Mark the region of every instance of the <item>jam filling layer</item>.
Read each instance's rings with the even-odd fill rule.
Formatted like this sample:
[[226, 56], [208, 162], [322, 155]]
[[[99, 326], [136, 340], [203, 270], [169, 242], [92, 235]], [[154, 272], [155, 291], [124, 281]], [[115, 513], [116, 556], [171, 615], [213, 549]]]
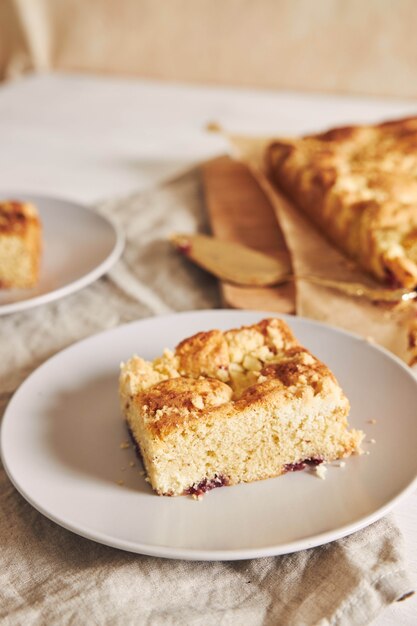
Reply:
[[323, 459], [317, 458], [311, 458], [303, 460], [297, 463], [286, 464], [284, 467], [284, 472], [289, 472], [300, 471], [306, 468], [307, 466], [312, 467], [317, 466], [323, 463]]
[[220, 475], [215, 474], [213, 478], [209, 479], [205, 478], [200, 483], [195, 483], [184, 491], [184, 495], [201, 495], [211, 490], [220, 487], [229, 485], [227, 477]]

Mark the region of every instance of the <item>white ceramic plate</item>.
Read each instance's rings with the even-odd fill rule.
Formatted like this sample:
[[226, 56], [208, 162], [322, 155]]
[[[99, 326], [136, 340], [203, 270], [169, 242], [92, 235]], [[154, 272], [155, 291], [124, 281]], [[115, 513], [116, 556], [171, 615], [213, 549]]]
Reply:
[[6, 470], [17, 489], [39, 511], [62, 526], [90, 539], [125, 550], [158, 556], [202, 560], [231, 560], [281, 554], [316, 546], [346, 535], [367, 525], [381, 517], [411, 489], [417, 473], [417, 423], [416, 419], [417, 381], [408, 369], [385, 351], [349, 334], [300, 318], [286, 317], [299, 339], [333, 369], [351, 401], [351, 425], [366, 430], [366, 440], [375, 439], [376, 444], [364, 443], [370, 454], [348, 459], [344, 468], [329, 466], [326, 480], [320, 480], [313, 473], [299, 472], [260, 482], [212, 490], [200, 502], [188, 497], [157, 497], [140, 474], [133, 449], [122, 450], [119, 445], [128, 438], [119, 411], [117, 389], [119, 363], [136, 353], [150, 359], [158, 355], [164, 347], [174, 347], [179, 340], [200, 330], [215, 328], [228, 328], [257, 321], [268, 314], [238, 311], [200, 311], [147, 319], [110, 330], [76, 344], [50, 359], [27, 379], [13, 397], [6, 411], [1, 432], [1, 451]]
[[119, 229], [105, 217], [75, 202], [45, 196], [1, 191], [0, 198], [10, 198], [32, 202], [37, 206], [43, 226], [43, 252], [39, 285], [32, 289], [0, 290], [0, 315], [16, 312], [49, 302], [70, 294], [88, 285], [104, 274], [117, 261], [124, 247], [124, 239]]

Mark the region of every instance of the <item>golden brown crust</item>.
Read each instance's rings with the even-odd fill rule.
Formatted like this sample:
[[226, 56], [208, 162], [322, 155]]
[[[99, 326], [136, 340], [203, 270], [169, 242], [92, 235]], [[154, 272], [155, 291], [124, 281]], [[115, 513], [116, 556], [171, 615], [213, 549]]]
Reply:
[[[260, 323], [224, 332], [218, 330], [197, 334], [181, 342], [173, 352], [155, 361], [153, 367], [140, 359], [128, 363], [125, 375], [121, 374], [121, 388], [126, 387], [134, 402], [146, 415], [147, 427], [152, 434], [162, 439], [175, 429], [196, 420], [227, 419], [250, 405], [268, 406], [286, 402], [290, 396], [309, 397], [319, 394], [329, 396], [342, 393], [333, 375], [327, 367], [297, 342], [288, 326], [281, 319], [264, 319]], [[133, 370], [140, 385], [135, 389], [130, 389], [128, 378]], [[155, 367], [169, 375], [161, 374], [155, 378]], [[170, 363], [161, 366], [164, 358]]]
[[412, 320], [409, 326], [408, 333], [408, 343], [409, 365], [414, 367], [417, 363], [417, 318]]
[[15, 233], [23, 235], [30, 225], [39, 225], [39, 219], [33, 205], [15, 200], [9, 200], [5, 201], [0, 201], [0, 233]]
[[32, 204], [15, 200], [0, 201], [0, 288], [27, 288], [35, 286], [39, 278], [42, 247], [42, 231], [41, 224], [37, 210]]
[[228, 346], [223, 334], [216, 329], [211, 331], [198, 333], [192, 337], [186, 339], [178, 345], [175, 352], [179, 360], [179, 370], [191, 376], [212, 376], [216, 377], [219, 369], [227, 369], [229, 362]]
[[300, 384], [300, 379], [305, 379], [306, 383], [316, 391], [319, 387], [319, 383], [326, 379], [330, 379], [336, 384], [334, 376], [324, 364], [318, 360], [313, 358], [312, 355], [299, 345], [287, 351], [286, 358], [281, 360], [277, 363], [267, 365], [260, 371], [263, 376], [275, 378], [279, 380], [287, 387]]
[[153, 386], [135, 399], [145, 408], [145, 412], [151, 417], [149, 424], [150, 430], [156, 435], [161, 438], [168, 432], [176, 428], [187, 420], [199, 419], [203, 413], [214, 407], [227, 402], [231, 399], [232, 391], [228, 385], [213, 378], [194, 378], [182, 376], [177, 378], [165, 380]]
[[317, 224], [321, 231], [340, 248], [381, 281], [410, 288], [417, 286], [417, 116], [371, 126], [350, 126], [332, 129], [326, 132], [286, 141], [274, 141], [267, 150], [266, 156], [269, 175], [274, 183]]

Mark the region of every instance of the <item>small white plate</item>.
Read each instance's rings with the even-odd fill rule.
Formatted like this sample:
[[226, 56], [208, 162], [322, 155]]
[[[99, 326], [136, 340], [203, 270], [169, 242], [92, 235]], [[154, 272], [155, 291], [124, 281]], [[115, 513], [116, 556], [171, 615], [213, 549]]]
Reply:
[[120, 256], [124, 246], [124, 239], [120, 230], [105, 217], [75, 202], [51, 197], [6, 191], [0, 191], [0, 197], [32, 202], [38, 209], [42, 223], [43, 252], [39, 284], [31, 289], [0, 289], [0, 315], [12, 313], [50, 302], [72, 293], [88, 285], [107, 272]]
[[160, 354], [164, 347], [174, 347], [179, 340], [201, 330], [215, 328], [224, 329], [258, 321], [269, 314], [229, 310], [189, 312], [139, 321], [104, 332], [74, 345], [48, 360], [25, 381], [10, 402], [4, 417], [1, 434], [1, 452], [7, 473], [18, 490], [39, 511], [62, 526], [90, 539], [125, 550], [157, 556], [201, 560], [232, 560], [282, 554], [316, 546], [352, 533], [383, 516], [412, 488], [417, 472], [417, 423], [416, 419], [417, 381], [407, 367], [389, 353], [347, 333], [308, 320], [284, 316], [301, 342], [332, 368], [351, 401], [351, 426], [366, 430], [366, 448], [371, 454], [348, 458], [344, 468], [329, 466], [326, 480], [319, 480], [313, 473], [299, 472], [268, 480], [212, 490], [200, 502], [188, 497], [157, 497], [142, 477], [133, 448], [123, 449], [119, 445], [128, 438], [119, 410], [117, 388], [119, 363], [136, 353], [150, 359]]

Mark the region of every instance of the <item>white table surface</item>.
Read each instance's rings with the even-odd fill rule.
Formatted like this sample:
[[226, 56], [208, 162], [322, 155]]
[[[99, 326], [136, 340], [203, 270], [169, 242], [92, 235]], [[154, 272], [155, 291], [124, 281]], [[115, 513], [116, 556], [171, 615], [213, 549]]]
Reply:
[[[207, 122], [214, 120], [229, 130], [246, 133], [287, 135], [324, 129], [335, 124], [375, 121], [416, 113], [417, 102], [396, 100], [299, 94], [286, 92], [245, 90], [180, 85], [150, 81], [121, 79], [74, 75], [40, 75], [26, 78], [0, 87], [0, 190], [43, 192], [90, 203], [114, 196], [123, 195], [146, 188], [172, 176], [192, 164], [225, 151], [225, 143], [222, 137], [203, 131]], [[410, 569], [417, 583], [417, 492], [413, 492], [394, 512], [405, 538]], [[417, 595], [405, 602], [392, 605], [373, 623], [378, 626], [414, 626], [417, 622]]]

